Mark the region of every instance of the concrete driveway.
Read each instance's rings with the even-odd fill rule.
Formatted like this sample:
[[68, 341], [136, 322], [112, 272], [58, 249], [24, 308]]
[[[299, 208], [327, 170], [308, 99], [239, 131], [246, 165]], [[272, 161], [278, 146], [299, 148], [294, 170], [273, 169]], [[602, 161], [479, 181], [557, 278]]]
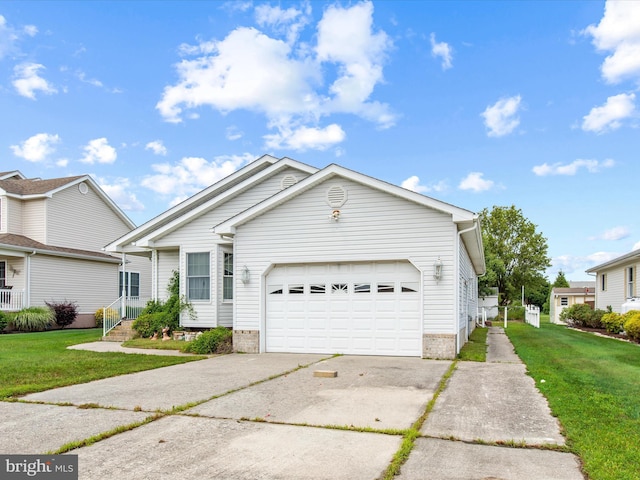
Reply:
[[[234, 354], [28, 395], [19, 403], [0, 403], [0, 453], [32, 454], [58, 450], [65, 443], [94, 437], [95, 443], [69, 452], [79, 456], [79, 479], [110, 479], [116, 475], [129, 480], [191, 478], [244, 479], [379, 479], [403, 443], [405, 433], [423, 413], [452, 362], [406, 358], [277, 354], [241, 355]], [[399, 479], [463, 480], [476, 479], [583, 480], [577, 458], [570, 454], [546, 449], [545, 444], [563, 445], [560, 427], [504, 335], [498, 328], [489, 335], [490, 362], [482, 364], [459, 362], [423, 426], [406, 464], [402, 468]], [[316, 370], [338, 372], [335, 378], [313, 376]], [[516, 442], [521, 448], [506, 448], [503, 443]]]

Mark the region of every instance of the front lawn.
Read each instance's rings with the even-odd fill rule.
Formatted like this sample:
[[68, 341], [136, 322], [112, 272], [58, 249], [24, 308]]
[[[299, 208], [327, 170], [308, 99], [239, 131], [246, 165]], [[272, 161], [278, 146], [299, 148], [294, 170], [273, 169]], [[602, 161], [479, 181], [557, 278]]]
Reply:
[[525, 363], [538, 388], [547, 398], [552, 412], [557, 416], [565, 430], [569, 447], [582, 459], [585, 471], [591, 480], [631, 480], [640, 478], [640, 346], [569, 329], [563, 326], [544, 323], [537, 329], [525, 324], [512, 322], [505, 330], [515, 348], [516, 352]]
[[12, 334], [0, 335], [0, 400], [63, 386], [88, 382], [94, 380], [198, 360], [205, 357], [183, 357], [144, 355], [135, 355], [119, 353], [102, 353], [65, 349], [69, 345], [98, 341], [102, 334], [102, 329], [61, 330], [38, 333]]

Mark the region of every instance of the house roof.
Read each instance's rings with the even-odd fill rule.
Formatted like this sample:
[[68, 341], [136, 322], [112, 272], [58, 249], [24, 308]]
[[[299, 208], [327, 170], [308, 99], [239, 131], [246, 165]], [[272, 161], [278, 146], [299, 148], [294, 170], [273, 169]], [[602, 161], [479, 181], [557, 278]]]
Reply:
[[609, 261], [593, 267], [587, 270], [586, 269], [586, 273], [596, 273], [601, 270], [622, 265], [628, 263], [636, 258], [640, 259], [640, 249], [638, 249], [621, 256], [620, 256]]
[[256, 182], [284, 168], [293, 167], [305, 171], [311, 175], [319, 169], [286, 157], [278, 159], [269, 155], [264, 155], [244, 167], [154, 218], [109, 244], [105, 246], [105, 251], [118, 252], [147, 252], [146, 248], [152, 240], [160, 235], [164, 235], [200, 215], [205, 211], [247, 189]]
[[100, 252], [70, 248], [48, 245], [39, 242], [23, 235], [11, 234], [0, 234], [0, 249], [30, 253], [32, 252], [64, 257], [71, 258], [88, 259], [98, 261], [103, 261], [115, 263], [119, 263], [120, 259], [116, 257]]
[[595, 285], [590, 287], [575, 287], [571, 288], [567, 287], [556, 287], [552, 289], [552, 294], [557, 295], [568, 295], [566, 296], [575, 295], [595, 295]]
[[135, 225], [117, 205], [99, 186], [89, 175], [85, 175], [48, 179], [27, 179], [18, 171], [0, 173], [0, 193], [12, 197], [23, 199], [49, 198], [57, 192], [78, 184], [84, 182], [90, 185], [97, 194], [116, 214], [130, 228], [135, 228]]
[[297, 183], [214, 227], [214, 233], [227, 236], [233, 236], [237, 227], [257, 217], [320, 183], [337, 176], [351, 180], [444, 213], [450, 214], [454, 223], [458, 224], [458, 229], [468, 250], [476, 271], [481, 274], [485, 272], [485, 265], [479, 216], [475, 213], [403, 188], [343, 167], [336, 164], [331, 164]]

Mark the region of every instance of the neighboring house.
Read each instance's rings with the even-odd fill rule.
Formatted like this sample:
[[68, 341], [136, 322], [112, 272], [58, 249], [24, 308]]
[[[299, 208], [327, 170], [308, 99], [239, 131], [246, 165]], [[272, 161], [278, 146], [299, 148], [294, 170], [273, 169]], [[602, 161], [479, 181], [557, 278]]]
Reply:
[[595, 302], [595, 282], [569, 282], [570, 287], [557, 287], [553, 288], [550, 294], [550, 319], [551, 323], [562, 323], [560, 319], [560, 314], [564, 309], [573, 305], [585, 303], [594, 308]]
[[[118, 278], [122, 281], [121, 258], [106, 254], [101, 248], [109, 241], [136, 227], [88, 175], [51, 179], [27, 179], [18, 171], [0, 172], [0, 310], [16, 311], [29, 306], [42, 306], [48, 301], [68, 301], [77, 303], [79, 314], [74, 326], [79, 327], [93, 326], [95, 310], [112, 302], [119, 297]], [[145, 292], [144, 281], [150, 284], [150, 260], [139, 257], [136, 262], [128, 265], [126, 270], [127, 288], [138, 295], [150, 296], [149, 286]]]
[[183, 315], [181, 326], [196, 328], [223, 326], [233, 329], [234, 350], [246, 352], [292, 352], [414, 356], [454, 358], [475, 326], [478, 302], [477, 276], [485, 272], [480, 220], [474, 213], [333, 164], [320, 170], [288, 158], [279, 159], [266, 155], [106, 246], [106, 251], [123, 253], [128, 257], [151, 254], [153, 269], [153, 298], [166, 298], [165, 288], [173, 270], [179, 271], [181, 291], [197, 312], [195, 321]]
[[639, 296], [636, 278], [637, 272], [637, 267], [640, 262], [640, 249], [638, 249], [592, 268], [586, 271], [589, 274], [596, 276], [596, 293], [595, 304], [596, 308], [605, 310], [610, 306], [614, 312], [622, 313], [624, 309], [622, 304], [635, 302]]

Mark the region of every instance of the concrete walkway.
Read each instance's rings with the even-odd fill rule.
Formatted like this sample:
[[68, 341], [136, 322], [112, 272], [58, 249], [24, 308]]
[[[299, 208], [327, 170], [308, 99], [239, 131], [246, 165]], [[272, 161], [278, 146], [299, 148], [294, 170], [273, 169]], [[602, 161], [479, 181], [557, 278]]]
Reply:
[[[276, 354], [242, 355], [234, 354], [31, 394], [18, 403], [0, 403], [0, 453], [32, 454], [58, 450], [63, 444], [111, 432], [95, 444], [70, 451], [79, 456], [79, 479], [102, 480], [118, 476], [129, 480], [189, 478], [261, 479], [378, 479], [402, 444], [402, 432], [420, 417], [452, 362], [409, 358]], [[564, 445], [559, 427], [501, 328], [490, 328], [487, 363], [460, 362], [428, 417], [399, 478], [403, 480], [522, 480], [584, 480], [576, 456], [547, 449], [545, 445]], [[336, 371], [336, 378], [316, 377], [315, 370]]]
[[132, 354], [158, 355], [163, 356], [191, 356], [194, 354], [183, 353], [177, 350], [170, 350], [150, 349], [123, 347], [122, 342], [100, 341], [87, 343], [74, 345], [67, 347], [68, 349], [79, 350], [84, 350], [96, 352], [112, 352]]

